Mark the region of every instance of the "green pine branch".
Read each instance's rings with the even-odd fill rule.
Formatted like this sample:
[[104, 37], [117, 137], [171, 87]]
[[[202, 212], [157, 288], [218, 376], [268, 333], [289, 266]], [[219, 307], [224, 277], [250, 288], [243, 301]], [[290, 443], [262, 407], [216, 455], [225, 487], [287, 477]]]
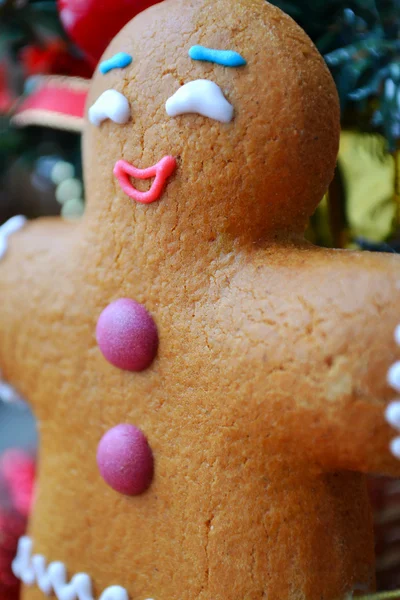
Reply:
[[[348, 113], [356, 117], [356, 125], [362, 130], [372, 128], [384, 134], [388, 142], [390, 151], [394, 151], [400, 144], [400, 0], [275, 0], [273, 3], [280, 7], [293, 17], [308, 33], [324, 56], [336, 82], [345, 121]], [[367, 124], [365, 117], [368, 112], [369, 116]]]
[[42, 45], [48, 38], [61, 37], [65, 35], [58, 16], [56, 0], [31, 0], [24, 5], [19, 4], [16, 0], [0, 0], [0, 61], [6, 56], [16, 56], [20, 48], [27, 45], [32, 44]]

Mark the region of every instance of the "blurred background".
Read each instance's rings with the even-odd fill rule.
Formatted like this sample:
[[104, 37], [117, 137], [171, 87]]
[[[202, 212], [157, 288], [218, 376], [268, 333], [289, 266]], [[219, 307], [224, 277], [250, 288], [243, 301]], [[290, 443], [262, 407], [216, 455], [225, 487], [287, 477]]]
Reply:
[[[0, 225], [14, 215], [23, 214], [32, 219], [45, 215], [60, 215], [67, 220], [79, 218], [84, 210], [80, 141], [85, 100], [91, 75], [104, 49], [126, 22], [155, 1], [148, 0], [0, 0]], [[387, 252], [400, 252], [400, 0], [277, 0], [272, 2], [289, 14], [306, 30], [324, 57], [337, 85], [342, 108], [342, 133], [339, 160], [334, 181], [310, 223], [307, 237], [317, 245]], [[18, 584], [11, 574], [10, 563], [15, 552], [16, 541], [25, 529], [33, 492], [37, 442], [34, 418], [26, 404], [12, 389], [0, 381], [0, 599], [17, 600]], [[400, 588], [400, 481], [370, 480], [370, 491], [375, 513], [378, 561], [377, 574], [379, 590]]]

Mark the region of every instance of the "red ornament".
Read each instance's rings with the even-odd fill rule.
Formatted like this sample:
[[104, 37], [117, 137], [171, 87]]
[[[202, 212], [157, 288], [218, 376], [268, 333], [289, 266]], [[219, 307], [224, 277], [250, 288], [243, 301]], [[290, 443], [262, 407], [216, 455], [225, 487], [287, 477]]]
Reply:
[[30, 512], [33, 496], [33, 490], [36, 467], [34, 459], [29, 455], [23, 451], [17, 449], [15, 450], [9, 450], [3, 454], [0, 460], [0, 472], [7, 486], [8, 492], [13, 507], [22, 517], [28, 517]]
[[12, 572], [11, 565], [17, 551], [17, 544], [20, 537], [26, 532], [27, 520], [33, 494], [33, 484], [35, 472], [34, 459], [21, 450], [11, 450], [0, 456], [0, 598], [6, 600], [18, 600], [20, 584]]
[[0, 505], [0, 598], [7, 600], [18, 600], [19, 597], [20, 583], [13, 574], [11, 568], [11, 564], [16, 555], [18, 539], [26, 532], [26, 519], [12, 509], [2, 508]]
[[39, 75], [52, 74], [73, 76], [90, 78], [92, 73], [92, 68], [84, 61], [71, 55], [68, 50], [67, 44], [64, 41], [56, 40], [48, 42], [44, 47], [36, 45], [26, 46], [20, 53], [20, 59], [25, 71], [26, 75]]
[[136, 15], [150, 6], [158, 2], [154, 0], [58, 0], [58, 7], [61, 20], [66, 30], [80, 49], [84, 51], [93, 64], [97, 63], [106, 48], [115, 35]]
[[14, 98], [12, 93], [8, 86], [6, 69], [4, 65], [0, 63], [0, 114], [8, 112], [13, 104]]

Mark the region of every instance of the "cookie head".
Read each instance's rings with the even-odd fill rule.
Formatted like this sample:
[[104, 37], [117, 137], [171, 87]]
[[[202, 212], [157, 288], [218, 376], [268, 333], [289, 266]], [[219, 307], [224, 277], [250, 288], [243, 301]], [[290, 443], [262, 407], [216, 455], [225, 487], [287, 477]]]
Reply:
[[110, 202], [124, 207], [135, 221], [145, 205], [151, 205], [146, 218], [161, 218], [164, 213], [175, 214], [180, 229], [191, 228], [212, 238], [220, 234], [253, 239], [283, 231], [302, 231], [332, 179], [338, 149], [339, 111], [335, 87], [323, 60], [307, 36], [289, 17], [264, 0], [166, 0], [138, 16], [125, 27], [108, 48], [95, 75], [88, 103], [89, 119], [85, 136], [85, 174], [90, 210], [108, 210]]

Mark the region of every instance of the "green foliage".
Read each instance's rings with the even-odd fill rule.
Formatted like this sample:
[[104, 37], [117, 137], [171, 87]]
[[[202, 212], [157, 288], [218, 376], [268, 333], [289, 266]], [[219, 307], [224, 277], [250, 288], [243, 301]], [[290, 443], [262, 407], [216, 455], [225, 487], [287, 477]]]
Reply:
[[0, 61], [8, 56], [15, 56], [20, 48], [32, 43], [40, 44], [50, 37], [58, 36], [63, 36], [63, 31], [59, 21], [56, 4], [56, 0], [31, 0], [27, 2], [23, 2], [16, 0], [0, 0]]
[[[50, 40], [65, 36], [58, 18], [56, 0], [0, 0], [0, 65], [5, 66], [7, 74], [7, 83], [14, 95], [20, 96], [23, 92], [25, 75], [20, 63], [20, 50], [30, 45], [43, 46]], [[0, 179], [7, 166], [16, 156], [29, 149], [29, 144], [34, 144], [25, 131], [17, 129], [11, 126], [8, 115], [0, 115]]]
[[351, 121], [362, 130], [376, 130], [384, 134], [388, 142], [390, 151], [394, 151], [400, 142], [400, 0], [275, 0], [274, 3], [294, 18], [308, 33], [324, 56], [335, 80], [338, 88], [344, 120]]

